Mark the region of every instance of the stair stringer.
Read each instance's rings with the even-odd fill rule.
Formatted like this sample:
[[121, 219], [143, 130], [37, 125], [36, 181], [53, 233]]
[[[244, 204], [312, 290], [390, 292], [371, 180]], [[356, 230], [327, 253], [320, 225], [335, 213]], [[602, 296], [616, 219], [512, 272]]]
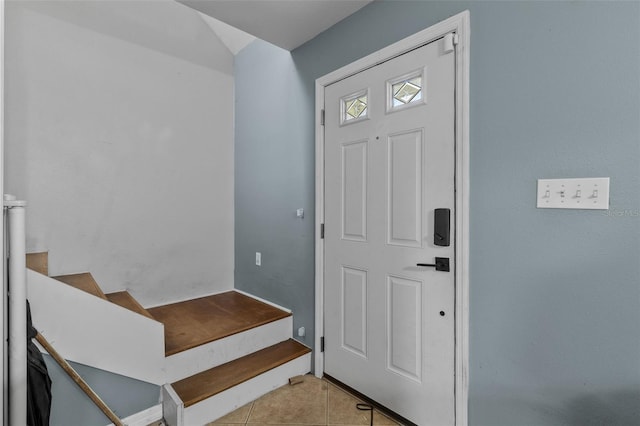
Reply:
[[166, 381], [164, 349], [164, 325], [158, 322], [34, 271], [27, 270], [27, 296], [30, 302], [34, 327], [49, 341], [64, 358], [72, 361], [157, 385], [163, 385]]

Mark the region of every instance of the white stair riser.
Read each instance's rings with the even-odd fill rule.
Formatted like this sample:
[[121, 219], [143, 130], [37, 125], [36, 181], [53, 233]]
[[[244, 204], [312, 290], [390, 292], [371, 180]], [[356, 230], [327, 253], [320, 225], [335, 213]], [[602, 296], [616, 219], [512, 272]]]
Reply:
[[167, 357], [165, 361], [166, 381], [172, 383], [200, 372], [220, 365], [281, 342], [290, 338], [292, 334], [292, 317], [291, 316], [222, 339]]
[[306, 374], [310, 371], [311, 352], [304, 355], [266, 372], [256, 377], [189, 407], [183, 409], [183, 425], [169, 425], [172, 426], [200, 426], [213, 421], [253, 401], [275, 389], [287, 384], [290, 377]]

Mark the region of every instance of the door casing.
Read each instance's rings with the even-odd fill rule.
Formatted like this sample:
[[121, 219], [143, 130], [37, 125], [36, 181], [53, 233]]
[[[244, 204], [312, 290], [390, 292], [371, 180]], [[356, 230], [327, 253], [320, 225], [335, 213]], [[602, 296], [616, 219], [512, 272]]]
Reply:
[[321, 339], [324, 335], [324, 275], [324, 241], [321, 237], [321, 226], [324, 222], [324, 128], [322, 122], [322, 113], [325, 101], [324, 96], [325, 87], [335, 82], [348, 77], [438, 39], [451, 32], [457, 33], [455, 76], [455, 180], [456, 192], [455, 243], [456, 247], [455, 300], [455, 426], [464, 426], [468, 424], [469, 310], [469, 191], [470, 187], [469, 174], [469, 75], [470, 15], [469, 11], [464, 11], [326, 75], [316, 80], [315, 89], [316, 100], [315, 113], [315, 155], [316, 159], [315, 260], [315, 347], [314, 355], [315, 375], [321, 378], [324, 372], [324, 355], [320, 351]]

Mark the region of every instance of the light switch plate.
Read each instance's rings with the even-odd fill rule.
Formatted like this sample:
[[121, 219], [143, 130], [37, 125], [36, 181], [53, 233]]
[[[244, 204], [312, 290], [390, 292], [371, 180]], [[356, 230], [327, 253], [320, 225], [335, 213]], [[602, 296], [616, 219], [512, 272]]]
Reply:
[[609, 207], [609, 184], [610, 178], [583, 178], [561, 179], [539, 179], [537, 190], [537, 208], [584, 209], [592, 209], [607, 210]]

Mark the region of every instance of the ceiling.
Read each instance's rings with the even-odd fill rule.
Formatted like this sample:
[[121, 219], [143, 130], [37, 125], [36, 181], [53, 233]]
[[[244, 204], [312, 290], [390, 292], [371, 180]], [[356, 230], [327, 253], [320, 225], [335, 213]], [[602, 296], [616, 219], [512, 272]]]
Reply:
[[230, 25], [256, 37], [288, 50], [294, 49], [358, 10], [373, 0], [177, 0], [180, 2], [200, 12]]

